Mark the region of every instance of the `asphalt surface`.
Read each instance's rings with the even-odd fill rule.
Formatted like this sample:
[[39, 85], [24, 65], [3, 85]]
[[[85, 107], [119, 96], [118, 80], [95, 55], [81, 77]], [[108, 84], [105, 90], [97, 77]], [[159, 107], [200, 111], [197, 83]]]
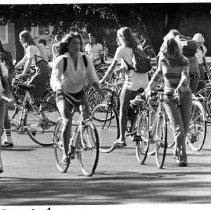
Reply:
[[0, 209], [14, 209], [5, 206], [21, 207], [42, 205], [45, 210], [44, 206], [77, 205], [117, 205], [160, 204], [211, 204], [211, 141], [211, 127], [208, 126], [207, 138], [203, 149], [199, 152], [192, 152], [187, 144], [188, 156], [188, 167], [184, 168], [178, 167], [173, 157], [172, 149], [168, 149], [165, 164], [163, 169], [157, 169], [154, 156], [149, 157], [146, 161], [145, 165], [141, 165], [137, 162], [135, 154], [135, 145], [128, 140], [128, 146], [122, 149], [116, 149], [112, 153], [106, 154], [100, 153], [100, 157], [96, 173], [91, 177], [86, 177], [82, 175], [77, 160], [73, 160], [66, 174], [59, 173], [56, 167], [53, 147], [43, 147], [36, 144], [26, 135], [19, 135], [13, 132], [14, 148], [1, 151], [4, 165], [4, 172], [0, 174]]

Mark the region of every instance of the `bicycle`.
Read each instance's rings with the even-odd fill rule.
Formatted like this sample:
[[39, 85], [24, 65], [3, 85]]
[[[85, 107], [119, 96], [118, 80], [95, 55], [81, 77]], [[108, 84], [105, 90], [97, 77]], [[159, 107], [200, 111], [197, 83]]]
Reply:
[[[16, 83], [13, 87], [12, 95], [13, 99], [13, 104], [11, 105], [13, 109], [10, 114], [11, 130], [20, 134], [28, 134], [31, 139], [36, 143], [43, 146], [49, 146], [53, 145], [52, 137], [54, 128], [58, 117], [58, 113], [57, 108], [55, 102], [51, 102], [52, 94], [48, 100], [43, 98], [37, 99], [33, 98], [30, 94], [29, 90], [35, 86], [31, 85], [23, 84]], [[19, 90], [21, 93], [20, 95]]]
[[[142, 164], [144, 164], [146, 160], [149, 155], [155, 154], [156, 163], [158, 168], [162, 168], [164, 164], [166, 154], [167, 146], [167, 117], [164, 106], [164, 99], [165, 93], [164, 95], [163, 91], [159, 90], [144, 101], [142, 105], [142, 110], [139, 119], [138, 118], [139, 125], [138, 125], [141, 138], [141, 141], [137, 141], [136, 144], [136, 156], [138, 161]], [[149, 147], [151, 146], [152, 148]]]
[[[98, 133], [94, 124], [88, 119], [84, 120], [83, 117], [83, 107], [81, 104], [79, 107], [79, 111], [77, 108], [75, 104], [79, 102], [68, 94], [63, 93], [65, 96], [66, 101], [71, 104], [72, 104], [73, 108], [72, 114], [73, 112], [73, 114], [78, 110], [79, 112], [79, 119], [75, 127], [75, 131], [72, 138], [73, 140], [73, 144], [69, 146], [69, 150], [68, 155], [70, 159], [74, 157], [76, 155], [79, 162], [82, 173], [86, 176], [92, 176], [96, 169], [99, 157], [99, 140]], [[61, 135], [62, 121], [63, 120], [59, 119], [55, 128], [53, 137], [54, 147], [54, 151], [56, 162], [57, 169], [62, 173], [66, 173], [69, 166], [69, 164], [64, 165], [61, 162], [63, 155], [63, 150], [64, 148], [61, 139]], [[75, 152], [71, 154], [71, 146], [75, 146]]]

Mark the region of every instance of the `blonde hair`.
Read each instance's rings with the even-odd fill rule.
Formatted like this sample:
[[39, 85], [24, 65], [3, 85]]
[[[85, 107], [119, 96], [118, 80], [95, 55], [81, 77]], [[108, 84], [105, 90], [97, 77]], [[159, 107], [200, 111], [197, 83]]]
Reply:
[[121, 44], [122, 41], [126, 47], [135, 48], [137, 47], [138, 43], [135, 37], [132, 32], [132, 30], [128, 27], [124, 27], [120, 28], [117, 32], [117, 36]]

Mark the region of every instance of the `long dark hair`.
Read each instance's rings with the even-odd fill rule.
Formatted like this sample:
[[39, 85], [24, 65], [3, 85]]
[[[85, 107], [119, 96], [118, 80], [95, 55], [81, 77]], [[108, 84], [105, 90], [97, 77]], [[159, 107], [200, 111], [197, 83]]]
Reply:
[[24, 30], [21, 32], [20, 31], [19, 37], [22, 37], [24, 41], [24, 43], [28, 44], [27, 45], [27, 46], [32, 45], [36, 45], [30, 33], [28, 32], [30, 31]]
[[165, 40], [163, 45], [161, 49], [161, 62], [162, 62], [173, 67], [180, 66], [184, 66], [189, 64], [189, 62], [187, 58], [182, 54], [182, 51], [178, 43], [174, 38], [169, 38], [171, 39]]
[[71, 32], [68, 34], [60, 41], [59, 46], [59, 54], [62, 55], [67, 52], [68, 52], [68, 45], [71, 41], [74, 38], [78, 38], [80, 41], [80, 51], [83, 52], [83, 40], [81, 35], [77, 32]]

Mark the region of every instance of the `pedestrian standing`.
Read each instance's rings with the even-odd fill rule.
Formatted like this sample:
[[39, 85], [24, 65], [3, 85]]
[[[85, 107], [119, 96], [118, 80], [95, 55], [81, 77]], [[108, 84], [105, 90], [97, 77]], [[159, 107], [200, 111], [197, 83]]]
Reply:
[[159, 57], [158, 67], [146, 89], [146, 93], [150, 93], [151, 90], [156, 88], [156, 85], [161, 78], [165, 79], [164, 80], [164, 88], [165, 100], [164, 104], [166, 112], [170, 121], [174, 136], [175, 140], [174, 156], [179, 166], [183, 167], [187, 166], [186, 140], [187, 133], [191, 116], [192, 104], [192, 94], [191, 90], [189, 86], [189, 60], [182, 54], [182, 50], [179, 44], [175, 38], [171, 38], [165, 40], [160, 50]]

